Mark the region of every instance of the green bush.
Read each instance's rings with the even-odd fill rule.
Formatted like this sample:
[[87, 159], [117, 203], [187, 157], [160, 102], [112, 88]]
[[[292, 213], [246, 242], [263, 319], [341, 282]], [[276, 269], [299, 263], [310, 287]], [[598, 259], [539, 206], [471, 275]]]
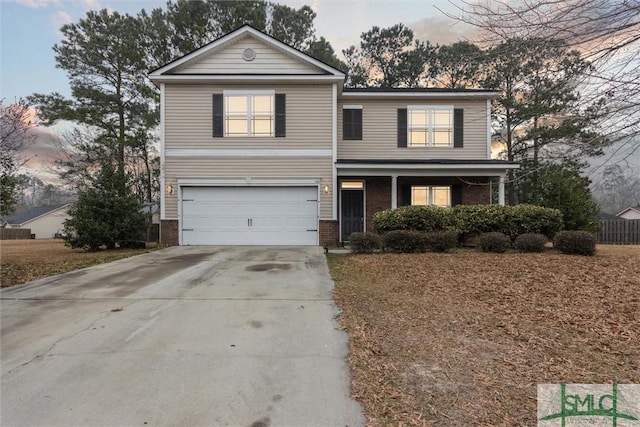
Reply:
[[508, 236], [503, 233], [497, 232], [491, 232], [480, 235], [478, 242], [480, 248], [482, 252], [503, 253], [510, 248], [511, 244], [511, 240]]
[[351, 252], [356, 253], [371, 253], [376, 250], [380, 249], [382, 243], [380, 236], [374, 233], [370, 233], [354, 232], [349, 237], [349, 244]]
[[506, 211], [504, 206], [494, 205], [458, 205], [452, 209], [455, 215], [456, 227], [460, 235], [462, 241], [466, 241], [470, 238], [485, 233], [502, 231], [506, 218]]
[[109, 249], [114, 249], [120, 242], [135, 241], [143, 241], [148, 225], [148, 220], [129, 185], [123, 184], [124, 177], [116, 172], [112, 165], [105, 163], [90, 186], [79, 190], [77, 202], [69, 210], [69, 217], [64, 223], [64, 234], [65, 244], [73, 248], [84, 248], [91, 251], [97, 251], [103, 246]]
[[458, 241], [458, 236], [457, 232], [453, 231], [438, 231], [436, 232], [428, 232], [423, 235], [426, 247], [429, 251], [436, 252], [447, 252], [452, 249], [456, 248]]
[[561, 231], [554, 237], [554, 247], [556, 248], [565, 254], [571, 254], [591, 256], [595, 254], [596, 246], [596, 239], [593, 233], [585, 231]]
[[513, 206], [485, 205], [458, 205], [453, 209], [455, 216], [455, 224], [463, 241], [483, 233], [498, 232], [505, 234], [513, 241], [518, 235], [528, 233], [539, 233], [551, 238], [563, 228], [562, 215], [559, 210], [531, 205], [522, 204]]
[[551, 240], [555, 234], [563, 229], [563, 217], [560, 210], [527, 204], [521, 204], [512, 206], [506, 206], [508, 214], [508, 220], [511, 232], [504, 232], [511, 237], [512, 241], [520, 234], [531, 233], [538, 233], [544, 235]]
[[424, 237], [424, 233], [418, 231], [408, 230], [393, 230], [382, 235], [382, 240], [385, 251], [399, 253], [411, 253], [426, 252], [426, 242]]
[[514, 243], [514, 247], [521, 252], [543, 252], [545, 246], [548, 241], [547, 237], [545, 235], [537, 233], [525, 233], [517, 236]]
[[452, 209], [433, 206], [404, 206], [396, 209], [391, 209], [378, 212], [374, 214], [373, 221], [373, 225], [376, 231], [381, 234], [396, 230], [406, 230], [425, 231], [425, 232], [450, 230], [456, 221]]

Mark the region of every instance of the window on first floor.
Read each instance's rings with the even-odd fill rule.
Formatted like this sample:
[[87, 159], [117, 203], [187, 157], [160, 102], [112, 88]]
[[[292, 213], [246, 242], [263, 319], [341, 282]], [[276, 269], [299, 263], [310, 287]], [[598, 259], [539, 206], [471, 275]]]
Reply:
[[411, 205], [433, 205], [443, 207], [448, 207], [452, 206], [451, 197], [451, 186], [411, 186]]

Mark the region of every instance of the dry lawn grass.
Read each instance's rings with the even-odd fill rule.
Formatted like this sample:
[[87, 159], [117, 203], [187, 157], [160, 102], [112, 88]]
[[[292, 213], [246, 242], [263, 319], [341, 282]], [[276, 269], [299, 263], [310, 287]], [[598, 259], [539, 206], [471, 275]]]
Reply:
[[148, 252], [154, 249], [127, 249], [97, 252], [85, 252], [79, 249], [72, 249], [65, 246], [63, 240], [49, 239], [45, 240], [0, 240], [0, 283], [3, 288], [58, 274]]
[[339, 319], [350, 336], [350, 362], [353, 378], [353, 395], [364, 404], [369, 426], [435, 425], [440, 426], [503, 426], [536, 425], [536, 387], [538, 383], [640, 383], [640, 247], [599, 246], [595, 257], [572, 256], [551, 252], [540, 254], [489, 254], [462, 250], [449, 254], [387, 254], [330, 256], [330, 265], [336, 284], [335, 297], [343, 312]]

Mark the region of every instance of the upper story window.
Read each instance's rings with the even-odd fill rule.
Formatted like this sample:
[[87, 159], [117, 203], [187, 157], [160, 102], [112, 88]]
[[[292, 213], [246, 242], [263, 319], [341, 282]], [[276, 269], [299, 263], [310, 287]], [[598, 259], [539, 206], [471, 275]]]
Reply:
[[398, 148], [415, 147], [445, 147], [464, 148], [464, 109], [450, 106], [438, 105], [434, 106], [410, 105], [406, 108], [397, 108], [397, 144]]
[[452, 206], [451, 190], [451, 186], [411, 186], [411, 205], [433, 205], [441, 207], [448, 207]]
[[260, 136], [265, 137], [274, 136], [275, 118], [274, 93], [270, 92], [240, 93], [233, 91], [225, 91], [224, 96], [224, 136]]
[[343, 105], [343, 140], [362, 140], [362, 105]]
[[407, 121], [407, 125], [408, 147], [453, 147], [453, 107], [445, 106], [410, 106], [406, 109], [408, 114]]
[[286, 94], [282, 93], [277, 94], [272, 90], [227, 90], [222, 93], [214, 93], [212, 97], [212, 133], [214, 138], [229, 137], [286, 137]]

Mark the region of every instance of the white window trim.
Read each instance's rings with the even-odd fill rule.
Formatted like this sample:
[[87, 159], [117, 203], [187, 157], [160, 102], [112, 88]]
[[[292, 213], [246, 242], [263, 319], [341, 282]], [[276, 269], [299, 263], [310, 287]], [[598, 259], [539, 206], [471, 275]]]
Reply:
[[[454, 125], [454, 105], [407, 105], [407, 148], [422, 149], [426, 148], [439, 149], [446, 149], [454, 147], [454, 139], [453, 135]], [[451, 125], [450, 129], [451, 135], [451, 143], [447, 146], [433, 146], [433, 133], [434, 129], [432, 122], [432, 116], [431, 111], [435, 111], [438, 110], [451, 111]], [[416, 127], [416, 129], [427, 129], [427, 137], [426, 146], [411, 145], [410, 138], [412, 128], [410, 125], [410, 115], [411, 111], [429, 111], [426, 128]], [[443, 128], [434, 128], [436, 129], [445, 129]]]
[[358, 109], [362, 110], [363, 108], [363, 106], [361, 105], [344, 105], [342, 106], [343, 110], [352, 109]]
[[[275, 90], [223, 90], [223, 103], [224, 107], [223, 111], [224, 129], [223, 137], [232, 138], [270, 138], [275, 136]], [[271, 135], [256, 135], [252, 134], [252, 120], [251, 97], [254, 96], [271, 96], [271, 102], [272, 119], [273, 123]], [[228, 96], [243, 96], [247, 97], [247, 114], [246, 118], [247, 122], [247, 133], [242, 135], [234, 134], [228, 134], [227, 127], [227, 118], [228, 112], [226, 106], [226, 101]]]
[[[413, 191], [414, 187], [427, 187], [427, 206], [439, 206], [434, 203], [434, 199], [433, 188], [448, 188], [449, 192], [449, 202], [446, 207], [452, 207], [452, 185], [411, 185], [411, 193], [412, 191], [411, 198], [413, 199], [413, 195]], [[411, 201], [412, 206], [414, 201], [412, 199]], [[417, 206], [426, 206], [424, 205], [414, 205]]]

